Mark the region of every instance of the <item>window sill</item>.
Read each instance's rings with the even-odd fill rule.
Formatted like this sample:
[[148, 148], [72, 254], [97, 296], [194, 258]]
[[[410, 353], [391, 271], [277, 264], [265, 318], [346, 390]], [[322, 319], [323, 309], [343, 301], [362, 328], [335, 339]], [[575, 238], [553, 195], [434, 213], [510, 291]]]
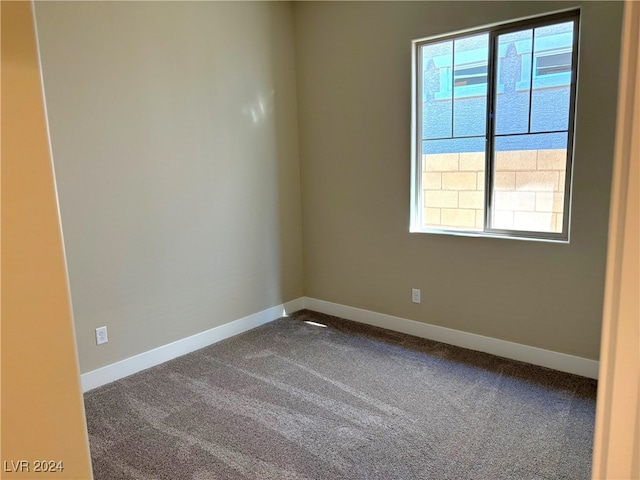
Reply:
[[570, 240], [557, 236], [531, 236], [531, 232], [517, 232], [509, 233], [473, 231], [459, 230], [431, 229], [410, 227], [409, 233], [416, 233], [442, 235], [464, 237], [480, 238], [501, 239], [527, 241], [563, 244], [569, 244]]

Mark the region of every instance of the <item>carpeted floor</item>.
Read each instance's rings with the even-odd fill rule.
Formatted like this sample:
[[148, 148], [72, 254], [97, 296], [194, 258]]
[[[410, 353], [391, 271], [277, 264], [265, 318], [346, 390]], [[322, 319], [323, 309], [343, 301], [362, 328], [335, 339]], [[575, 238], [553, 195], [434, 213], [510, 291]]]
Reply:
[[[303, 311], [87, 393], [85, 401], [95, 480], [136, 479], [249, 479], [381, 479], [479, 480], [518, 479], [589, 479], [595, 407], [596, 381], [359, 324], [309, 311]], [[328, 328], [306, 324], [306, 320], [322, 323]]]

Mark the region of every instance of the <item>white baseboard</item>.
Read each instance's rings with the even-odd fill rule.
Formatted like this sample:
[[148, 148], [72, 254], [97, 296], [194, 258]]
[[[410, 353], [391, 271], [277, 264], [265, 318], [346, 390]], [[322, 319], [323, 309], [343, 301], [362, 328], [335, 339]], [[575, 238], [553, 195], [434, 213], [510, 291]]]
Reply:
[[484, 336], [415, 321], [403, 318], [307, 297], [300, 298], [262, 311], [117, 362], [81, 375], [82, 390], [85, 392], [157, 365], [257, 327], [304, 308], [366, 324], [491, 354], [590, 378], [598, 379], [599, 362], [592, 360]]
[[592, 360], [516, 343], [420, 322], [312, 298], [304, 297], [303, 302], [305, 308], [327, 314], [366, 324], [470, 349], [553, 369], [594, 379], [598, 379], [599, 361]]
[[86, 392], [93, 389], [186, 354], [270, 322], [288, 314], [304, 308], [304, 298], [302, 297], [294, 300], [230, 322], [214, 328], [151, 350], [81, 375], [82, 391]]

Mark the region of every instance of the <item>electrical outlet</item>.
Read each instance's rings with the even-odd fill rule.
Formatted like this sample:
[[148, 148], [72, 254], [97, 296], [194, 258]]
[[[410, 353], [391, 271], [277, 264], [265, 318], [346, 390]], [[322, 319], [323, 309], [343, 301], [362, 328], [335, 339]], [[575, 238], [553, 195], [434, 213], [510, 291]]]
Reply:
[[421, 302], [421, 293], [420, 289], [417, 289], [413, 288], [412, 291], [412, 302], [418, 304], [422, 303]]
[[96, 345], [100, 345], [104, 344], [108, 342], [107, 327], [105, 326], [101, 326], [103, 327], [96, 328], [96, 333], [95, 331], [96, 339]]

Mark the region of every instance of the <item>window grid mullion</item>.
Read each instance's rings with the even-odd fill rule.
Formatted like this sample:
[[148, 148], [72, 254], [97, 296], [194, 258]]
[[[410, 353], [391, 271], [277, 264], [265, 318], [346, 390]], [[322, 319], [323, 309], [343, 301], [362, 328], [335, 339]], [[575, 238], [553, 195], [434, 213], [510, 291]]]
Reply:
[[529, 94], [528, 122], [528, 128], [527, 132], [531, 133], [532, 104], [533, 82], [534, 55], [535, 44], [536, 34], [536, 28], [532, 28], [532, 37], [531, 52], [530, 71]]
[[[421, 138], [422, 142], [442, 141], [444, 140], [463, 139], [486, 138], [486, 132], [485, 134], [479, 135], [467, 135], [455, 137], [451, 136], [452, 137], [446, 137], [426, 138]], [[555, 132], [540, 132], [543, 133], [557, 133]]]
[[565, 129], [559, 130], [552, 130], [540, 131], [520, 133], [512, 133], [498, 134], [494, 134], [494, 137], [515, 137], [519, 136], [538, 135], [554, 134], [561, 133], [566, 133], [569, 131]]

